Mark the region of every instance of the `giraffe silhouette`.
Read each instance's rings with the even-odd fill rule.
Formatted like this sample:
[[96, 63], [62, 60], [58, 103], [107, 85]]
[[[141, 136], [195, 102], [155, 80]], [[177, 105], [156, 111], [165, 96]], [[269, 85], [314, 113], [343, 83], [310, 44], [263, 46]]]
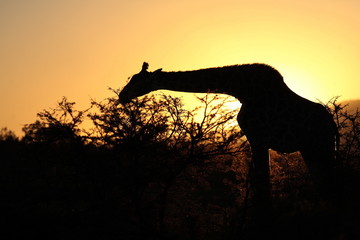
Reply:
[[209, 92], [226, 94], [236, 97], [242, 104], [240, 111], [237, 118], [239, 125], [244, 132], [251, 146], [253, 165], [252, 182], [254, 194], [254, 203], [260, 212], [269, 207], [270, 198], [269, 159], [269, 148], [284, 153], [299, 151], [308, 167], [310, 173], [321, 192], [327, 195], [331, 195], [334, 178], [333, 171], [335, 160], [335, 145], [337, 134], [337, 129], [332, 117], [322, 105], [308, 100], [294, 93], [285, 83], [280, 73], [271, 66], [263, 64], [246, 64], [196, 70], [192, 71], [165, 72], [160, 69], [153, 72], [148, 72], [148, 63], [144, 63], [140, 72], [134, 75], [119, 95], [119, 102], [126, 103], [134, 98], [156, 90], [164, 89], [184, 92], [205, 93]]

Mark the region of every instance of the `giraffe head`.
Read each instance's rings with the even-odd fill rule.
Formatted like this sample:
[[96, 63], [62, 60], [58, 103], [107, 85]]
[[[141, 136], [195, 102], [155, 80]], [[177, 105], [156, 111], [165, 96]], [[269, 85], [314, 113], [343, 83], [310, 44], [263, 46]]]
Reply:
[[145, 62], [144, 61], [141, 71], [137, 74], [133, 75], [128, 83], [120, 93], [119, 95], [119, 99], [121, 103], [127, 103], [131, 101], [132, 99], [146, 94], [152, 91], [153, 89], [153, 84], [152, 82], [154, 74], [161, 71], [163, 69], [159, 69], [153, 72], [149, 72], [147, 71], [149, 64]]

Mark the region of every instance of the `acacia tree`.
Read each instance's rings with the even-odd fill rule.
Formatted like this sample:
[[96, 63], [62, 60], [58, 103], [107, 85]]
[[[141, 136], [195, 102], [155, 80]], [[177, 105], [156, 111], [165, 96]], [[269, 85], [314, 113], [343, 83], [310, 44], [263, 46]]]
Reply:
[[23, 141], [27, 143], [35, 142], [50, 143], [68, 142], [75, 143], [81, 143], [83, 140], [82, 136], [80, 136], [81, 131], [80, 126], [83, 121], [85, 116], [84, 113], [88, 110], [81, 111], [74, 109], [75, 102], [69, 102], [66, 97], [63, 97], [61, 101], [58, 102], [56, 107], [49, 110], [44, 110], [37, 114], [38, 120], [31, 124], [26, 124], [23, 128], [25, 135]]
[[[228, 155], [239, 153], [239, 150], [244, 148], [236, 144], [243, 144], [247, 142], [241, 138], [245, 135], [240, 130], [235, 120], [237, 109], [232, 109], [226, 108], [226, 104], [232, 101], [229, 97], [224, 97], [213, 94], [208, 94], [203, 97], [197, 97], [200, 106], [191, 111], [186, 111], [182, 109], [179, 109], [179, 104], [176, 99], [167, 96], [163, 96], [167, 102], [168, 108], [172, 121], [171, 125], [175, 131], [173, 131], [171, 140], [176, 144], [185, 140], [187, 143], [187, 149], [190, 156], [200, 158], [206, 159], [223, 154]], [[197, 122], [195, 118], [200, 119]]]
[[[121, 206], [126, 208], [130, 216], [135, 216], [142, 226], [148, 226], [147, 230], [161, 232], [166, 223], [172, 222], [177, 204], [181, 204], [187, 209], [192, 209], [192, 217], [199, 219], [193, 224], [202, 224], [207, 227], [214, 211], [228, 219], [233, 215], [238, 202], [241, 174], [246, 171], [238, 171], [240, 159], [239, 154], [247, 154], [248, 145], [235, 121], [236, 111], [225, 107], [231, 99], [212, 94], [197, 98], [200, 106], [192, 110], [184, 109], [181, 99], [163, 95], [157, 96], [148, 95], [134, 100], [125, 106], [118, 102], [117, 91], [112, 90], [117, 94], [100, 102], [93, 100], [91, 109], [80, 111], [75, 109], [75, 103], [63, 98], [56, 107], [40, 112], [37, 121], [24, 127], [25, 134], [24, 143], [55, 143], [59, 151], [52, 153], [52, 148], [47, 156], [53, 157], [62, 162], [64, 156], [69, 166], [58, 165], [51, 169], [52, 160], [49, 164], [49, 171], [56, 168], [57, 172], [73, 170], [68, 178], [74, 181], [81, 168], [83, 181], [79, 186], [87, 186], [91, 184], [85, 179], [111, 179], [111, 183], [99, 183], [101, 191], [112, 191], [114, 212]], [[97, 148], [83, 148], [72, 157], [72, 149], [65, 155], [61, 144], [75, 141], [97, 146]], [[92, 121], [93, 127], [85, 131], [81, 129], [83, 121]], [[101, 170], [103, 165], [113, 164], [114, 172]], [[220, 228], [226, 225], [231, 220], [227, 220], [218, 224]], [[76, 166], [70, 165], [75, 158], [77, 162]], [[187, 221], [187, 216], [183, 215], [181, 221]], [[194, 226], [189, 223], [187, 228], [192, 230]], [[200, 203], [201, 208], [193, 208]], [[204, 228], [195, 231], [208, 231]], [[204, 211], [210, 213], [204, 216]]]
[[[244, 135], [239, 129], [235, 121], [237, 110], [225, 108], [225, 105], [231, 101], [229, 98], [222, 98], [218, 95], [212, 95], [208, 94], [203, 97], [197, 97], [200, 106], [190, 110], [185, 110], [180, 98], [163, 95], [156, 97], [153, 95], [135, 99], [125, 105], [120, 104], [116, 97], [109, 98], [104, 102], [91, 101], [95, 110], [88, 115], [93, 122], [94, 128], [88, 132], [88, 136], [98, 145], [105, 144], [109, 146], [115, 146], [129, 141], [165, 143], [166, 146], [171, 149], [178, 148], [187, 149], [189, 155], [205, 158], [221, 154], [237, 154], [239, 147], [233, 143], [245, 142], [242, 138]], [[113, 91], [118, 94], [118, 89]]]
[[358, 108], [354, 111], [349, 110], [348, 105], [343, 103], [338, 102], [339, 97], [335, 97], [330, 99], [327, 103], [323, 104], [332, 115], [337, 126], [339, 133], [339, 145], [337, 150], [340, 162], [340, 164], [346, 167], [359, 169], [360, 165], [359, 163], [360, 159], [360, 112]]
[[[185, 109], [180, 99], [165, 95], [155, 96], [148, 95], [133, 100], [129, 103], [124, 105], [120, 104], [116, 96], [108, 99], [104, 102], [93, 101], [94, 111], [88, 115], [94, 123], [94, 127], [88, 136], [99, 146], [109, 146], [114, 149], [119, 149], [120, 160], [128, 167], [129, 180], [126, 181], [133, 187], [129, 191], [133, 202], [138, 210], [137, 214], [150, 225], [157, 224], [154, 228], [161, 232], [164, 225], [164, 220], [170, 216], [173, 209], [174, 200], [174, 189], [182, 189], [182, 194], [175, 199], [182, 199], [186, 191], [193, 199], [180, 203], [190, 205], [200, 201], [206, 206], [228, 203], [226, 207], [234, 207], [236, 199], [222, 192], [221, 197], [215, 197], [223, 186], [226, 189], [234, 188], [238, 176], [234, 169], [238, 166], [235, 160], [238, 156], [249, 148], [235, 120], [237, 110], [228, 109], [224, 106], [232, 100], [211, 93], [202, 97], [198, 97], [199, 107], [192, 110]], [[157, 209], [158, 214], [146, 215], [146, 209]], [[187, 189], [187, 184], [196, 182], [196, 191]], [[202, 209], [192, 212], [200, 217]], [[204, 185], [210, 185], [210, 189], [204, 190]], [[226, 195], [229, 201], [223, 201]], [[200, 188], [204, 194], [199, 194]], [[206, 198], [201, 196], [215, 196]]]
[[163, 102], [157, 102], [154, 97], [145, 97], [141, 99], [137, 99], [126, 105], [126, 107], [119, 103], [116, 97], [107, 98], [105, 102], [100, 102], [92, 101], [92, 107], [96, 109], [91, 113], [87, 114], [92, 121], [94, 126], [88, 133], [89, 138], [97, 145], [103, 145], [105, 144], [110, 147], [131, 141], [136, 142], [150, 141], [157, 142], [164, 141], [166, 138], [166, 134], [168, 126], [167, 121], [168, 117], [165, 113], [166, 109]]
[[0, 142], [14, 142], [18, 141], [18, 138], [13, 131], [10, 130], [5, 127], [0, 129]]

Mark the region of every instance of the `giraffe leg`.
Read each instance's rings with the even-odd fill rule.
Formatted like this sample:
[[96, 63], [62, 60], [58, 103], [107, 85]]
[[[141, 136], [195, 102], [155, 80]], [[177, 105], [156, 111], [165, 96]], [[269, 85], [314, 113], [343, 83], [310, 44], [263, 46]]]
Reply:
[[311, 148], [300, 151], [307, 166], [310, 174], [314, 182], [318, 192], [321, 198], [325, 200], [335, 201], [337, 197], [336, 184], [336, 176], [335, 171], [333, 150], [329, 148]]
[[261, 218], [264, 222], [269, 217], [270, 207], [270, 198], [271, 200], [270, 191], [270, 183], [269, 160], [269, 156], [268, 149], [264, 147], [252, 146], [253, 172], [251, 176], [251, 184], [253, 189], [254, 197], [253, 195], [254, 207], [254, 216], [257, 222]]

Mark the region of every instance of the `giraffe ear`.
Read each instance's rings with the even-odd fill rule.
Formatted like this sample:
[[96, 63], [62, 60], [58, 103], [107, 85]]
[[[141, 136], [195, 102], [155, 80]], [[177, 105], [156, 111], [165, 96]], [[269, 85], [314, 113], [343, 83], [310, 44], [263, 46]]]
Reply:
[[142, 66], [142, 68], [141, 72], [147, 72], [147, 70], [149, 66], [150, 65], [146, 62], [144, 62]]
[[153, 72], [156, 73], [163, 71], [162, 70], [162, 68], [158, 69], [155, 71]]

